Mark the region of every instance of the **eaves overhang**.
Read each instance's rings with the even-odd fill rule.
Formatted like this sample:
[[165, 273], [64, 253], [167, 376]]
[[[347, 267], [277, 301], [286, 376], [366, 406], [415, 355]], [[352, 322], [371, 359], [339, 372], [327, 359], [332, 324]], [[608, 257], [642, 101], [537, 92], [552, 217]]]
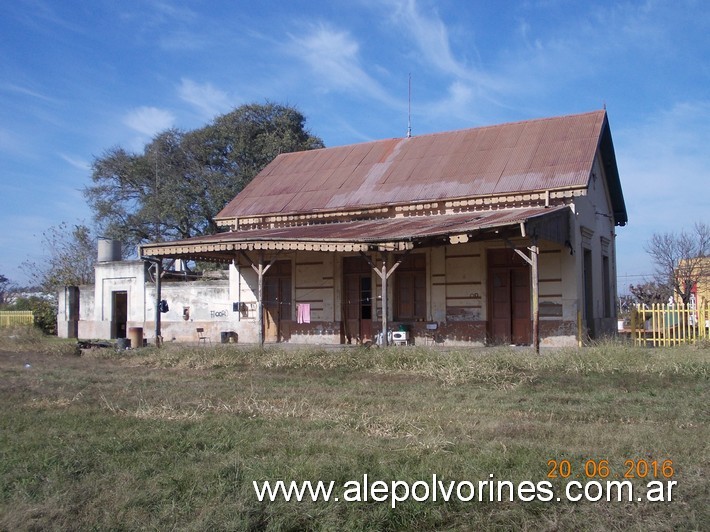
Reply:
[[534, 236], [530, 233], [544, 226], [544, 220], [549, 219], [562, 229], [551, 231], [541, 231], [540, 237], [545, 238], [547, 234], [567, 234], [570, 207], [565, 205], [550, 207], [515, 208], [441, 215], [404, 216], [380, 219], [371, 219], [233, 231], [171, 242], [145, 244], [139, 247], [141, 256], [161, 258], [177, 258], [213, 262], [232, 262], [241, 251], [305, 251], [338, 252], [399, 251], [479, 240], [499, 238], [503, 235]]

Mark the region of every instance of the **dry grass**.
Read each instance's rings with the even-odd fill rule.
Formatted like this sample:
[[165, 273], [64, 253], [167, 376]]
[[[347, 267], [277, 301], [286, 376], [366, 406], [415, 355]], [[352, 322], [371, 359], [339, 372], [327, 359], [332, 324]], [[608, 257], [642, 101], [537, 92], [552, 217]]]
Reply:
[[[20, 347], [0, 354], [0, 399], [5, 407], [0, 415], [0, 529], [100, 528], [329, 530], [460, 529], [701, 530], [708, 522], [708, 388], [710, 361], [708, 348], [637, 349], [606, 342], [584, 350], [548, 351], [539, 357], [526, 350], [490, 349], [444, 351], [413, 348], [369, 349], [260, 349], [226, 345], [203, 349], [174, 346], [117, 353], [111, 350], [86, 351], [82, 356], [60, 356], [72, 350], [59, 342], [48, 346], [40, 339], [20, 342]], [[568, 459], [578, 468], [586, 459], [606, 459], [619, 471], [625, 460], [641, 458], [674, 461], [679, 490], [673, 503], [404, 503], [394, 510], [384, 503], [258, 503], [251, 481], [276, 480], [333, 480], [340, 483], [368, 474], [372, 479], [413, 481], [437, 476], [452, 480], [480, 480], [492, 473], [500, 479], [544, 481], [549, 459]]]

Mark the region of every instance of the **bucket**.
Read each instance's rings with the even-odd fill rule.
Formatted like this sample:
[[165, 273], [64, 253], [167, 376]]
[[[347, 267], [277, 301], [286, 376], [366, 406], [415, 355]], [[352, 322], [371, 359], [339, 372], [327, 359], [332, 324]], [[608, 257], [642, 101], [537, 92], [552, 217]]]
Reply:
[[117, 338], [116, 341], [116, 350], [121, 351], [128, 349], [130, 349], [131, 345], [131, 340], [126, 338]]
[[133, 348], [138, 348], [143, 346], [143, 327], [130, 327], [128, 331], [129, 333], [130, 345], [135, 347]]
[[231, 343], [237, 343], [237, 340], [238, 336], [236, 332], [232, 331], [224, 331], [220, 333], [221, 342], [222, 344]]

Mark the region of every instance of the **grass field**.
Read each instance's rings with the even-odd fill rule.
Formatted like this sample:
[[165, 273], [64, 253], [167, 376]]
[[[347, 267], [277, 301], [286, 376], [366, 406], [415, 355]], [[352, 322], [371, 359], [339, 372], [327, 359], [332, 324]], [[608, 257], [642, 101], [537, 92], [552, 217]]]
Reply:
[[[706, 530], [710, 528], [708, 467], [710, 354], [708, 346], [644, 350], [611, 343], [578, 350], [547, 351], [538, 356], [529, 351], [505, 349], [443, 350], [404, 347], [385, 349], [263, 349], [222, 345], [209, 348], [168, 347], [123, 352], [97, 350], [77, 357], [71, 344], [30, 337], [0, 338], [0, 530], [90, 529], [287, 530]], [[497, 480], [551, 482], [557, 496], [570, 479], [585, 481], [584, 466], [600, 466], [607, 459], [609, 478], [589, 478], [603, 483], [628, 471], [626, 460], [658, 462], [658, 470], [631, 482], [640, 490], [649, 480], [676, 481], [671, 501], [540, 501], [422, 501], [346, 502], [343, 487], [350, 480], [431, 481], [433, 473], [446, 482]], [[340, 501], [259, 502], [252, 484], [267, 481], [334, 481]], [[571, 464], [570, 478], [548, 479], [552, 460]], [[666, 479], [660, 464], [672, 459], [673, 479]]]

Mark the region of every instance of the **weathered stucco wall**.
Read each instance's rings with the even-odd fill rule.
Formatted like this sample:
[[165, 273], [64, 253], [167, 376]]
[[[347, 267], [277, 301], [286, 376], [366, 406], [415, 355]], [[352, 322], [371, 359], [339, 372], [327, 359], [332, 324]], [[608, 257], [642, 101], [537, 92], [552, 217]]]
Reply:
[[[336, 344], [342, 341], [341, 325], [340, 321], [341, 317], [342, 285], [340, 281], [336, 282], [335, 268], [336, 256], [330, 253], [298, 252], [293, 255], [294, 288], [290, 335], [289, 341], [294, 343], [317, 344]], [[310, 305], [310, 323], [298, 323], [298, 305]]]
[[[213, 341], [219, 341], [221, 332], [234, 331], [238, 329], [239, 310], [234, 310], [230, 295], [228, 278], [216, 280], [203, 280], [191, 282], [166, 282], [161, 285], [161, 298], [168, 302], [169, 311], [161, 314], [161, 330], [164, 341], [197, 342], [196, 328], [201, 326]], [[151, 332], [155, 329], [155, 286], [149, 283], [146, 287], [146, 326]]]
[[[597, 155], [586, 195], [574, 199], [575, 224], [572, 233], [574, 251], [577, 255], [575, 277], [577, 281], [576, 299], [580, 302], [579, 312], [583, 328], [590, 336], [598, 337], [616, 332], [616, 296], [617, 292], [616, 277], [615, 223], [609, 193], [603, 168]], [[590, 273], [591, 289], [590, 303], [586, 303], [584, 251], [590, 251], [591, 267]]]

